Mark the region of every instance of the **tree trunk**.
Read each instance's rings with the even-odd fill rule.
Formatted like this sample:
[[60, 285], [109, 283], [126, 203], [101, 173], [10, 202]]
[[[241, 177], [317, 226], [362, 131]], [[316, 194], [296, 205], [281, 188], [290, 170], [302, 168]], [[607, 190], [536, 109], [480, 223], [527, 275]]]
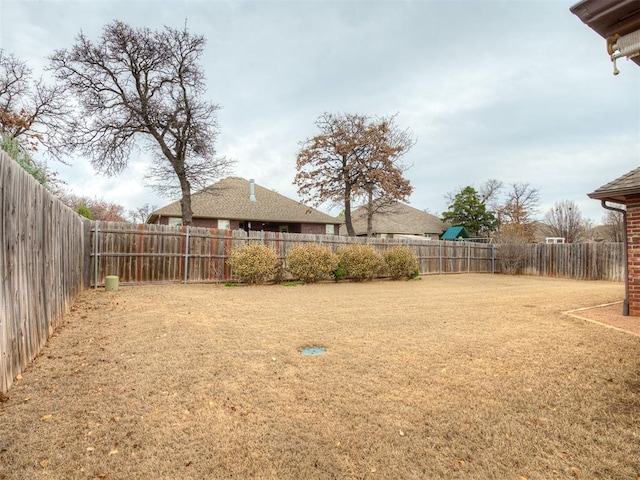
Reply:
[[182, 219], [183, 225], [188, 226], [192, 225], [193, 218], [193, 214], [191, 204], [190, 184], [184, 175], [179, 175], [179, 178], [182, 195], [180, 202], [182, 215]]
[[351, 213], [351, 187], [348, 183], [345, 186], [344, 198], [345, 218], [345, 223], [347, 230], [347, 236], [355, 236], [355, 232], [352, 224]]
[[367, 237], [371, 237], [372, 236], [373, 224], [373, 195], [371, 190], [370, 189], [368, 193], [367, 214]]

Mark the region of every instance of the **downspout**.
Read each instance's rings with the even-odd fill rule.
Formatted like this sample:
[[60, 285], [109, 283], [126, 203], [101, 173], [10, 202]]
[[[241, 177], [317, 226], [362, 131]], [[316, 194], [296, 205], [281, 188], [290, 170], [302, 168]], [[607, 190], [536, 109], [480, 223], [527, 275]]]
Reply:
[[627, 223], [627, 214], [626, 210], [609, 206], [605, 203], [608, 201], [603, 199], [601, 202], [602, 207], [608, 210], [614, 211], [622, 213], [623, 217], [624, 245], [624, 268], [625, 290], [625, 298], [623, 302], [623, 309], [622, 316], [629, 316], [629, 290], [628, 267], [628, 246]]

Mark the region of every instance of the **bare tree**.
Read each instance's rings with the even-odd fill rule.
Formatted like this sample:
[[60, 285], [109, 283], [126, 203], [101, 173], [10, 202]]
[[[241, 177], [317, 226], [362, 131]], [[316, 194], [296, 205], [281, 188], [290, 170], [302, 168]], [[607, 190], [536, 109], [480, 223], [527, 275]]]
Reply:
[[[50, 148], [59, 130], [59, 123], [68, 109], [66, 105], [64, 92], [61, 86], [48, 86], [41, 80], [33, 80], [32, 71], [27, 64], [15, 56], [0, 49], [0, 130], [6, 138], [13, 139], [19, 142], [22, 148], [28, 151], [36, 151], [41, 144]], [[53, 149], [48, 152], [54, 154]]]
[[128, 219], [133, 223], [145, 223], [153, 211], [155, 211], [158, 207], [155, 205], [150, 205], [148, 202], [143, 205], [133, 210], [128, 210], [127, 215]]
[[192, 224], [191, 190], [205, 187], [215, 179], [226, 174], [234, 162], [226, 158], [217, 156], [214, 146], [218, 131], [216, 116], [219, 106], [203, 98], [205, 91], [204, 75], [199, 62], [206, 42], [203, 36], [190, 34], [185, 27], [179, 30], [166, 27], [161, 31], [132, 27], [116, 20], [104, 28], [100, 41], [95, 44], [80, 32], [71, 50], [57, 50], [51, 58], [51, 67], [60, 83], [75, 98], [78, 108], [68, 119], [67, 132], [60, 145], [63, 150], [87, 156], [97, 171], [113, 176], [127, 167], [132, 149], [142, 146], [152, 155], [154, 162], [149, 174], [158, 192], [167, 195], [180, 190], [183, 224]]
[[546, 230], [549, 236], [564, 238], [566, 243], [575, 243], [584, 239], [586, 233], [591, 226], [589, 221], [583, 218], [578, 206], [574, 201], [568, 200], [557, 201], [552, 208], [548, 210], [544, 217], [543, 221]]
[[[607, 210], [602, 219], [605, 241], [614, 242], [623, 242], [625, 237], [623, 212], [611, 210]], [[622, 205], [620, 208], [624, 208]]]
[[499, 201], [499, 196], [504, 187], [504, 183], [496, 179], [489, 179], [479, 186], [478, 192], [481, 202], [486, 205], [489, 211], [494, 211], [498, 209]]
[[301, 142], [301, 149], [297, 156], [297, 173], [293, 181], [298, 187], [298, 193], [316, 206], [328, 201], [335, 205], [343, 205], [347, 231], [350, 236], [355, 235], [351, 217], [351, 207], [353, 199], [364, 198], [366, 203], [371, 209], [369, 214], [373, 216], [376, 199], [384, 199], [383, 203], [406, 199], [413, 189], [403, 175], [407, 167], [401, 163], [401, 157], [411, 149], [415, 142], [411, 134], [406, 130], [400, 130], [395, 124], [395, 116], [377, 119], [373, 119], [364, 115], [350, 114], [337, 115], [325, 113], [315, 122], [321, 133], [314, 137]]
[[522, 234], [520, 229], [513, 224], [505, 226], [496, 237], [496, 242], [498, 246], [497, 255], [498, 260], [502, 273], [514, 275], [519, 274], [525, 265], [527, 254], [527, 240]]
[[498, 208], [497, 213], [501, 226], [501, 230], [508, 226], [511, 235], [515, 234], [519, 234], [529, 241], [533, 241], [535, 236], [533, 221], [534, 216], [540, 203], [539, 194], [539, 190], [533, 187], [528, 183], [523, 183], [517, 182], [510, 184], [507, 188], [506, 197], [504, 203]]

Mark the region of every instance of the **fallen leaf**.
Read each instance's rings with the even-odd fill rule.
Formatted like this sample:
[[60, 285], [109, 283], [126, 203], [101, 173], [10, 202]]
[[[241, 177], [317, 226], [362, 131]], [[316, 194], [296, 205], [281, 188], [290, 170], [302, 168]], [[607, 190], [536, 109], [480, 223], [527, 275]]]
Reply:
[[26, 397], [22, 400], [25, 402], [27, 402], [31, 400], [31, 399], [30, 395], [29, 397]]
[[107, 473], [101, 473], [97, 475], [97, 478], [102, 479], [104, 479], [108, 477], [110, 475]]
[[47, 414], [42, 417], [41, 416], [41, 421], [47, 421], [51, 419], [52, 418], [52, 414]]
[[49, 459], [42, 459], [44, 460], [40, 461], [40, 465], [42, 468], [46, 468], [47, 467], [49, 463]]
[[406, 434], [401, 430], [399, 430], [399, 434], [400, 436], [404, 436]]
[[374, 473], [378, 470], [374, 467], [372, 467], [370, 470], [371, 473]]
[[109, 456], [115, 455], [115, 454], [119, 453], [118, 450], [114, 448], [114, 449], [109, 452]]
[[87, 452], [92, 452], [96, 449], [93, 447], [87, 447]]
[[579, 477], [580, 473], [580, 469], [576, 467], [571, 467], [571, 470], [574, 476]]
[[527, 478], [523, 476], [521, 476], [520, 475], [519, 480], [527, 480]]

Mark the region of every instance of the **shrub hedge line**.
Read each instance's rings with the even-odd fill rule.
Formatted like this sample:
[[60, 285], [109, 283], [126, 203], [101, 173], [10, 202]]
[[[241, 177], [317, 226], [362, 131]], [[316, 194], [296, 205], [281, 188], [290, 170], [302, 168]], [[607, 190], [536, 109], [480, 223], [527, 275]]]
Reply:
[[393, 246], [380, 253], [372, 245], [354, 244], [340, 247], [335, 254], [329, 247], [316, 244], [297, 245], [288, 252], [282, 265], [275, 250], [263, 244], [256, 243], [233, 249], [228, 260], [235, 280], [250, 284], [262, 284], [274, 281], [280, 282], [288, 272], [294, 279], [306, 283], [313, 283], [332, 278], [336, 281], [347, 279], [354, 281], [367, 281], [382, 276], [387, 276], [394, 280], [414, 278], [418, 276], [418, 260], [414, 251], [408, 247], [399, 245]]

